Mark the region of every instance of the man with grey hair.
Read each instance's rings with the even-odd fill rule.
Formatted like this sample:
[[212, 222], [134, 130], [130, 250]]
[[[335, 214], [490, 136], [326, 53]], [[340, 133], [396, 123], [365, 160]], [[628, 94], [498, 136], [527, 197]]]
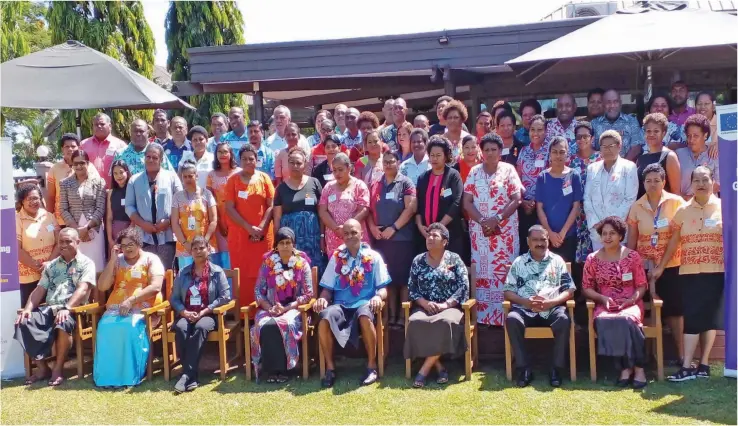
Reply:
[[345, 119], [346, 127], [346, 131], [338, 136], [342, 138], [342, 142], [345, 147], [349, 149], [356, 145], [361, 144], [362, 140], [362, 136], [358, 126], [358, 120], [360, 113], [358, 109], [352, 107], [347, 110]]
[[606, 130], [616, 130], [621, 136], [622, 140], [620, 156], [634, 162], [643, 151], [643, 145], [645, 145], [645, 141], [641, 127], [637, 119], [633, 116], [622, 113], [622, 107], [621, 98], [619, 92], [613, 89], [608, 89], [603, 96], [603, 102], [605, 106], [605, 113], [601, 116], [595, 119], [591, 122], [595, 135], [594, 141], [595, 148], [599, 150], [599, 138]]
[[[78, 250], [80, 239], [76, 229], [69, 227], [60, 231], [58, 239], [60, 255], [48, 263], [44, 268], [37, 286], [32, 292], [26, 304], [16, 318], [14, 338], [20, 343], [24, 350], [36, 364], [37, 370], [35, 374], [26, 379], [26, 384], [31, 384], [50, 377], [48, 384], [56, 387], [64, 382], [63, 369], [68, 351], [72, 344], [72, 334], [76, 326], [76, 321], [71, 309], [86, 304], [90, 291], [96, 284], [96, 274], [94, 262]], [[52, 349], [55, 349], [56, 358], [53, 369], [49, 367], [47, 358], [52, 355]], [[45, 301], [45, 306], [40, 305]]]
[[90, 162], [94, 166], [98, 173], [105, 181], [108, 189], [111, 187], [111, 173], [110, 171], [115, 155], [125, 149], [127, 144], [122, 140], [116, 137], [111, 134], [112, 126], [110, 117], [104, 113], [100, 112], [93, 119], [92, 136], [83, 140], [79, 147], [88, 154]]
[[[280, 105], [275, 108], [273, 113], [275, 126], [275, 133], [266, 139], [266, 146], [271, 149], [275, 157], [277, 156], [279, 151], [287, 147], [287, 143], [285, 137], [285, 132], [287, 127], [291, 122], [291, 113], [288, 107]], [[304, 135], [300, 134], [298, 145], [300, 147], [308, 154], [307, 163], [309, 166], [312, 148]], [[309, 169], [305, 173], [309, 174]]]
[[162, 163], [166, 157], [162, 146], [156, 143], [150, 143], [145, 149], [145, 171], [135, 175], [129, 180], [126, 192], [125, 205], [126, 214], [130, 217], [132, 223], [142, 231], [144, 250], [158, 255], [165, 268], [172, 268], [175, 254], [175, 239], [171, 227], [171, 215], [173, 195], [184, 189], [176, 173], [162, 168]]
[[348, 107], [343, 104], [339, 104], [335, 106], [334, 111], [333, 118], [336, 123], [336, 134], [343, 135], [346, 131], [347, 127], [346, 122], [346, 115], [348, 111]]
[[552, 330], [554, 337], [553, 367], [550, 373], [550, 383], [552, 387], [559, 387], [562, 383], [561, 371], [566, 367], [567, 361], [566, 353], [570, 334], [570, 320], [565, 305], [566, 301], [573, 297], [576, 288], [564, 260], [556, 254], [548, 250], [549, 243], [548, 232], [540, 225], [534, 225], [528, 231], [528, 242], [529, 252], [522, 254], [515, 259], [510, 268], [503, 288], [504, 298], [512, 303], [512, 309], [505, 320], [517, 370], [517, 386], [526, 387], [533, 379], [525, 348], [525, 331], [527, 327], [549, 326]]
[[186, 119], [181, 116], [175, 116], [170, 121], [170, 132], [171, 138], [165, 142], [161, 144], [170, 162], [176, 169], [180, 163], [186, 152], [192, 152], [191, 142], [187, 139], [188, 129], [188, 124]]
[[[126, 148], [115, 155], [114, 161], [122, 160], [126, 162], [132, 175], [144, 171], [144, 162], [145, 150], [151, 142], [148, 140], [149, 127], [147, 122], [139, 118], [132, 121], [129, 128], [130, 132], [131, 141]], [[174, 170], [168, 158], [165, 156], [162, 167], [167, 170]]]
[[425, 115], [421, 114], [415, 117], [413, 122], [414, 128], [419, 128], [424, 130], [428, 132], [430, 127], [429, 120]]
[[399, 127], [406, 123], [407, 107], [405, 100], [402, 98], [396, 98], [394, 104], [392, 114], [393, 120], [393, 124], [384, 128], [381, 133], [381, 140], [389, 146], [392, 151], [397, 150], [400, 148], [397, 142], [397, 131]]
[[545, 144], [548, 146], [555, 136], [561, 136], [567, 139], [569, 147], [569, 157], [575, 155], [577, 151], [576, 139], [574, 130], [578, 123], [575, 117], [577, 107], [575, 97], [571, 94], [562, 94], [557, 98], [556, 109], [557, 117], [548, 121], [546, 128]]
[[383, 118], [384, 120], [377, 130], [381, 134], [382, 131], [393, 123], [393, 112], [395, 101], [394, 99], [387, 99], [384, 103], [382, 110]]

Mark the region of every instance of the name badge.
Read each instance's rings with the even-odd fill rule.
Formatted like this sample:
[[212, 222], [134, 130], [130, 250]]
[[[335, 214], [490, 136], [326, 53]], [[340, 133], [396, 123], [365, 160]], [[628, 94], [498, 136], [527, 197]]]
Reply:
[[651, 239], [650, 242], [652, 247], [656, 247], [658, 243], [658, 235], [659, 234], [655, 233], [651, 235]]
[[316, 199], [308, 196], [306, 196], [305, 201], [305, 205], [312, 206], [316, 205], [315, 204]]
[[142, 276], [142, 274], [140, 270], [136, 269], [132, 269], [131, 272], [131, 277], [134, 278], [139, 278], [139, 280]]
[[630, 281], [633, 279], [633, 275], [632, 272], [626, 272], [628, 273], [623, 273], [622, 278], [623, 281]]
[[48, 232], [53, 232], [55, 229], [54, 225], [52, 224], [48, 224], [46, 228]]
[[125, 198], [122, 198], [121, 201], [120, 205], [123, 206], [125, 206]]
[[248, 192], [246, 191], [239, 191], [238, 194], [238, 198], [244, 199], [244, 200], [248, 198]]
[[190, 216], [188, 217], [187, 226], [188, 230], [193, 231], [195, 230], [196, 224], [196, 220], [194, 216]]
[[668, 226], [668, 219], [664, 218], [663, 219], [659, 219], [656, 224], [656, 228], [660, 228]]
[[570, 194], [574, 191], [573, 190], [571, 186], [567, 186], [562, 188], [563, 195], [565, 195], [565, 196]]
[[332, 203], [332, 202], [336, 202], [337, 198], [336, 194], [332, 194], [328, 197], [328, 201]]
[[197, 295], [192, 295], [190, 298], [190, 305], [193, 306], [201, 306], [202, 304], [202, 299], [200, 295], [199, 294]]
[[545, 165], [545, 161], [543, 160], [536, 160], [534, 166], [537, 168], [543, 168]]
[[452, 190], [450, 188], [446, 188], [442, 193], [442, 197], [446, 198], [452, 195]]
[[263, 160], [257, 160], [256, 165], [257, 168], [262, 168], [263, 166]]
[[394, 200], [396, 199], [395, 195], [396, 194], [392, 192], [388, 192], [387, 194], [386, 192], [385, 199], [388, 200]]
[[116, 153], [115, 149], [110, 148], [106, 150], [106, 156], [114, 156]]
[[331, 181], [335, 179], [333, 174], [332, 173], [330, 174], [326, 174], [323, 176], [325, 181]]
[[705, 219], [704, 224], [706, 227], [711, 228], [716, 227], [717, 225], [717, 220], [709, 218], [707, 219]]
[[504, 155], [508, 155], [510, 151], [510, 149], [508, 148], [504, 148], [503, 147], [502, 152], [503, 157]]
[[192, 296], [199, 296], [199, 287], [194, 285], [190, 287], [189, 290]]

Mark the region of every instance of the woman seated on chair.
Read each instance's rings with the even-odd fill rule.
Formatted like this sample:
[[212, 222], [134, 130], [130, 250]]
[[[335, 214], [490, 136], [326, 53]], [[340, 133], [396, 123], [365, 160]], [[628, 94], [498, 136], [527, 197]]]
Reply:
[[284, 373], [296, 366], [299, 357], [298, 342], [302, 337], [302, 321], [298, 306], [308, 303], [313, 297], [313, 285], [310, 260], [304, 252], [295, 249], [296, 236], [292, 229], [283, 227], [278, 230], [275, 240], [275, 248], [264, 255], [255, 288], [255, 298], [258, 308], [251, 331], [251, 354], [257, 381], [260, 381], [261, 371], [268, 372], [267, 383], [283, 383], [289, 379]]
[[640, 255], [635, 251], [622, 246], [627, 228], [623, 220], [614, 215], [606, 218], [595, 227], [604, 247], [588, 256], [584, 266], [582, 286], [584, 296], [595, 301], [594, 324], [598, 339], [598, 354], [615, 358], [617, 368], [621, 372], [615, 386], [625, 387], [632, 383], [632, 388], [639, 389], [645, 387], [647, 383], [644, 368], [646, 362], [645, 351], [645, 336], [642, 329], [643, 309], [642, 297], [646, 290], [647, 282]]
[[98, 289], [102, 292], [113, 289], [106, 303], [106, 311], [97, 326], [93, 376], [95, 384], [102, 387], [118, 387], [138, 385], [145, 375], [151, 349], [142, 310], [162, 303], [161, 289], [165, 271], [162, 263], [156, 255], [142, 250], [142, 237], [137, 228], [126, 228], [118, 234], [117, 243], [111, 250], [111, 256], [98, 281]]
[[186, 266], [177, 274], [169, 300], [178, 317], [173, 327], [179, 357], [182, 361], [183, 370], [182, 375], [174, 386], [174, 391], [180, 393], [197, 389], [197, 374], [201, 354], [209, 333], [217, 328], [217, 323], [213, 314], [214, 309], [227, 303], [231, 300], [231, 287], [221, 267], [208, 260], [209, 244], [205, 237], [197, 235], [190, 244], [190, 251], [194, 263]]
[[426, 358], [412, 385], [417, 388], [423, 387], [431, 369], [435, 366], [438, 376], [437, 383], [444, 384], [448, 382], [448, 373], [440, 361], [440, 357], [447, 354], [454, 356], [462, 354], [466, 348], [466, 342], [464, 336], [462, 304], [468, 299], [469, 285], [467, 270], [459, 255], [446, 249], [449, 239], [449, 233], [445, 226], [439, 223], [433, 223], [427, 229], [428, 236], [426, 240], [427, 252], [416, 256], [411, 267], [408, 287], [410, 300], [416, 304], [409, 318], [403, 356], [407, 359]]

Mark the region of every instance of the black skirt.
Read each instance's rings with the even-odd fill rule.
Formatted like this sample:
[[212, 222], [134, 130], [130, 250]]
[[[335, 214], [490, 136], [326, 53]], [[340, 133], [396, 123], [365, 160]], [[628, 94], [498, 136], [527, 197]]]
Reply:
[[679, 276], [679, 266], [666, 268], [659, 279], [655, 282], [656, 292], [663, 301], [662, 316], [664, 317], [683, 316], [684, 305], [682, 296], [682, 292], [680, 288], [681, 284]]
[[32, 359], [37, 360], [43, 359], [51, 356], [52, 348], [57, 336], [56, 329], [62, 330], [68, 334], [72, 333], [76, 325], [76, 321], [71, 313], [66, 321], [60, 324], [56, 324], [56, 316], [54, 310], [49, 306], [43, 306], [32, 311], [29, 319], [22, 323], [15, 326], [15, 331], [14, 338], [20, 343], [24, 350]]
[[684, 334], [698, 334], [711, 330], [723, 330], [723, 307], [724, 273], [701, 273], [695, 274], [680, 275], [684, 314]]

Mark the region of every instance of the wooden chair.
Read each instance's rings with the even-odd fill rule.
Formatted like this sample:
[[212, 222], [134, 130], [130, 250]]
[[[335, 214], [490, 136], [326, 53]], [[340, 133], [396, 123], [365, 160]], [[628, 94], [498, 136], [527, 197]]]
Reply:
[[[574, 310], [575, 304], [575, 300], [567, 300], [566, 305], [570, 320], [569, 354], [570, 360], [570, 377], [571, 381], [576, 381], [576, 360]], [[513, 357], [506, 322], [507, 317], [511, 309], [511, 301], [503, 301], [503, 319], [505, 343], [505, 356], [506, 376], [508, 380], [512, 380], [512, 363]], [[553, 339], [554, 335], [550, 327], [526, 327], [525, 334], [525, 339]], [[568, 272], [571, 274], [571, 262], [566, 263]], [[507, 266], [509, 271], [510, 265]]]
[[[470, 380], [473, 367], [477, 365], [478, 361], [478, 345], [477, 322], [477, 310], [474, 309], [477, 303], [476, 298], [476, 273], [474, 265], [472, 265], [470, 275], [470, 298], [465, 302], [461, 306], [464, 312], [464, 325], [465, 337], [467, 348], [465, 352], [465, 380]], [[405, 321], [405, 339], [407, 339], [407, 332], [409, 325], [410, 308], [413, 302], [403, 302], [402, 307], [404, 311]], [[412, 359], [405, 359], [405, 375], [408, 380], [412, 377]]]
[[[314, 297], [306, 304], [298, 306], [302, 322], [302, 351], [301, 355], [302, 361], [302, 374], [303, 380], [307, 380], [309, 373], [309, 351], [308, 343], [311, 335], [315, 334], [315, 323], [311, 324], [309, 312], [315, 302], [318, 292], [318, 267], [312, 267], [312, 273], [313, 291]], [[245, 322], [243, 331], [245, 346], [245, 370], [246, 380], [250, 381], [252, 377], [251, 343], [250, 330], [250, 320], [249, 316], [251, 312], [255, 312], [257, 308], [256, 302], [253, 302], [247, 306], [241, 308], [241, 312]]]
[[[378, 374], [380, 378], [384, 375], [385, 360], [389, 351], [388, 342], [385, 337], [385, 329], [387, 310], [384, 300], [381, 304], [379, 313], [375, 317], [376, 338], [377, 352]], [[320, 377], [322, 379], [324, 378], [326, 369], [325, 356], [321, 347], [319, 341], [315, 343], [318, 345]], [[316, 313], [315, 330], [316, 341], [318, 336], [317, 329], [319, 321]]]
[[[220, 365], [220, 380], [225, 380], [231, 361], [241, 355], [241, 322], [239, 317], [240, 305], [238, 298], [240, 287], [240, 270], [236, 269], [224, 269], [226, 277], [231, 279], [233, 284], [232, 293], [234, 297], [228, 303], [214, 309], [212, 313], [216, 316], [217, 330], [209, 332], [207, 338], [207, 342], [218, 342]], [[170, 325], [165, 324], [169, 321], [162, 321], [164, 374], [165, 380], [170, 380], [172, 369], [179, 360], [177, 356], [175, 333]], [[169, 301], [165, 301], [163, 309], [159, 309], [159, 314], [173, 322], [175, 318], [174, 312]], [[174, 278], [173, 270], [167, 270], [165, 277], [167, 292], [171, 298]], [[231, 359], [227, 359], [227, 343], [233, 336], [236, 341], [236, 356]], [[226, 319], [226, 313], [232, 313], [233, 319]]]
[[[644, 319], [646, 312], [650, 311], [650, 321], [654, 323], [653, 325], [646, 325], [644, 320], [643, 332], [646, 338], [650, 338], [655, 339], [656, 348], [657, 376], [659, 381], [664, 381], [663, 332], [661, 314], [661, 310], [663, 306], [663, 300], [659, 299], [655, 299], [650, 303], [644, 303]], [[596, 332], [594, 328], [594, 317], [593, 313], [595, 306], [594, 301], [588, 300], [586, 303], [588, 315], [589, 351], [591, 380], [596, 383], [597, 377], [597, 371], [596, 362], [597, 358], [595, 341], [596, 337]]]

